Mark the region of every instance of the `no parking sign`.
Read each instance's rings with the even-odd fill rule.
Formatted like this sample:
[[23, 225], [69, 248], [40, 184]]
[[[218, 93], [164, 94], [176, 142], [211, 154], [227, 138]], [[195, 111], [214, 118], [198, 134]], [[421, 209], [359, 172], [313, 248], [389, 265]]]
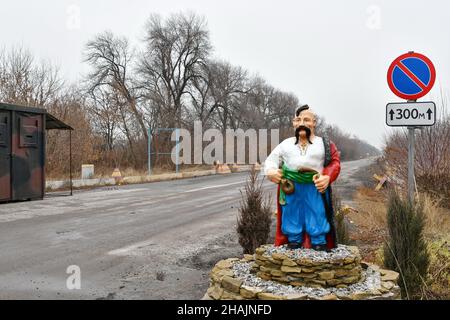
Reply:
[[409, 52], [400, 56], [393, 61], [390, 66], [387, 73], [387, 81], [391, 91], [399, 97], [409, 101], [406, 103], [389, 103], [386, 107], [386, 125], [391, 126], [430, 126], [435, 124], [436, 118], [436, 105], [432, 102], [416, 102], [417, 99], [427, 94], [433, 86], [436, 78], [436, 73], [435, 68], [431, 60], [422, 54], [413, 52]]
[[393, 61], [388, 69], [387, 78], [388, 84], [392, 92], [401, 98], [408, 100], [416, 100], [425, 95], [430, 91], [434, 84], [436, 76], [436, 72], [433, 64], [429, 58], [419, 53], [410, 52], [400, 56]]

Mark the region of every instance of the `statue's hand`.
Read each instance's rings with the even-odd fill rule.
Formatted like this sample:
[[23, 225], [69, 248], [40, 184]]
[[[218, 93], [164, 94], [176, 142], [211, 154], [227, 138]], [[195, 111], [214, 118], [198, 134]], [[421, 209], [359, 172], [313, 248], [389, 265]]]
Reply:
[[273, 170], [269, 170], [267, 175], [269, 180], [277, 184], [280, 183], [280, 182], [282, 178], [282, 170], [278, 169], [271, 169]]
[[327, 175], [323, 175], [317, 174], [313, 176], [313, 180], [317, 189], [321, 193], [325, 192], [325, 191], [328, 186], [330, 182], [330, 177]]

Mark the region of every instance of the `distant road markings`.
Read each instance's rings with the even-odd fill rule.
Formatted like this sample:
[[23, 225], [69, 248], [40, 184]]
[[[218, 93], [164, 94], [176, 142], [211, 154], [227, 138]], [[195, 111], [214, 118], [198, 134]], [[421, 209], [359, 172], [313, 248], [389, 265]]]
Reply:
[[212, 186], [199, 188], [189, 190], [181, 192], [179, 193], [189, 193], [204, 190], [208, 189], [217, 188], [233, 185], [240, 184], [244, 183], [246, 181], [241, 181], [237, 182], [226, 184]]

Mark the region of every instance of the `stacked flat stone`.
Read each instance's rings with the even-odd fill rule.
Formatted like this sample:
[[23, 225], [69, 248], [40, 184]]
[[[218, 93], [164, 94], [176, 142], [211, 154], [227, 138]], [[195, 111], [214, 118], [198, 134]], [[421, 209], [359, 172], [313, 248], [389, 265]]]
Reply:
[[228, 300], [258, 299], [263, 300], [319, 300], [400, 299], [400, 289], [397, 284], [399, 274], [393, 271], [380, 269], [378, 266], [362, 262], [357, 247], [341, 246], [329, 253], [305, 249], [290, 250], [282, 246], [265, 245], [257, 249], [255, 255], [244, 255], [242, 259], [232, 258], [219, 261], [210, 272], [210, 285], [203, 299]]
[[313, 250], [298, 249], [294, 250], [287, 250], [283, 247], [278, 248], [271, 246], [263, 246], [256, 249], [255, 262], [252, 268], [252, 272], [262, 279], [275, 281], [294, 286], [323, 287], [331, 287], [344, 288], [351, 284], [361, 281], [363, 277], [361, 265], [361, 258], [358, 248], [349, 246], [335, 253], [313, 252]]

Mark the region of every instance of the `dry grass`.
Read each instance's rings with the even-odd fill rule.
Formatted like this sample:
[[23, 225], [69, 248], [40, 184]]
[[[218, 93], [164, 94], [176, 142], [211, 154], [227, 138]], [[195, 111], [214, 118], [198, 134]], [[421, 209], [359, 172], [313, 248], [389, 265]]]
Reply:
[[[355, 201], [357, 208], [357, 212], [352, 211], [349, 215], [352, 220], [358, 225], [373, 231], [384, 229], [386, 226], [386, 202], [387, 196], [386, 191], [382, 192], [378, 192], [368, 188], [363, 187], [358, 189], [356, 194]], [[437, 235], [444, 235], [450, 233], [450, 210], [441, 206], [442, 201], [426, 194], [419, 194], [418, 199], [424, 208], [424, 212], [426, 217], [425, 234], [427, 238], [433, 238]]]
[[428, 299], [441, 299], [450, 300], [450, 235], [447, 235], [441, 239], [430, 242], [429, 248], [431, 263], [428, 272], [429, 274], [427, 284], [424, 289], [423, 295]]
[[421, 194], [419, 197], [419, 201], [423, 204], [424, 208], [424, 212], [426, 217], [425, 232], [426, 237], [432, 239], [446, 235], [450, 235], [450, 209], [444, 208], [438, 205], [442, 202], [439, 199], [433, 198], [425, 194]]
[[386, 208], [385, 201], [383, 193], [377, 192], [371, 189], [360, 187], [356, 193], [355, 202], [357, 206], [357, 212], [354, 211], [348, 214], [355, 224], [359, 226], [363, 226], [370, 230], [376, 231], [385, 228], [386, 224]]
[[386, 209], [384, 201], [384, 197], [381, 192], [376, 192], [371, 189], [361, 186], [355, 194], [354, 202], [356, 210], [348, 210], [347, 217], [352, 223], [355, 228], [351, 228], [349, 233], [350, 241], [354, 242], [359, 248], [363, 259], [370, 262], [375, 262], [378, 260], [376, 251], [382, 246], [384, 237], [386, 236]]

